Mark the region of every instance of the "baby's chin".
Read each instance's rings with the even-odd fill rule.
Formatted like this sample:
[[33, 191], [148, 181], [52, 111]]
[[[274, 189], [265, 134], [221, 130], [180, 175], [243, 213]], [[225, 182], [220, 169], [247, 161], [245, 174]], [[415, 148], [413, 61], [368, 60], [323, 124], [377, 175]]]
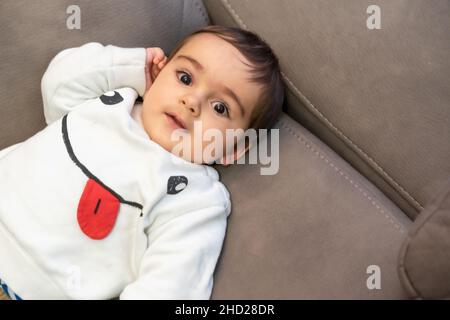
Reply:
[[196, 144], [192, 138], [189, 133], [185, 133], [186, 140], [181, 139], [175, 141], [168, 139], [170, 141], [167, 141], [161, 145], [165, 150], [169, 152], [176, 157], [180, 158], [188, 162], [201, 165], [211, 165], [215, 163], [218, 163], [221, 158], [224, 151], [216, 152], [214, 148], [214, 144], [210, 143], [200, 144]]
[[144, 128], [150, 139], [171, 154], [176, 157], [195, 164], [211, 164], [218, 163], [225, 151], [223, 147], [225, 142], [219, 143], [216, 145], [210, 141], [206, 141], [200, 137], [196, 139], [189, 130], [180, 128], [174, 129], [162, 122], [154, 123], [145, 123]]
[[166, 149], [169, 152], [176, 157], [180, 158], [188, 162], [200, 165], [211, 165], [218, 162], [220, 157], [214, 155], [209, 154], [209, 152], [205, 152], [209, 149], [196, 148], [198, 150], [194, 150], [195, 148], [190, 148], [188, 147], [184, 148], [177, 145], [175, 147]]

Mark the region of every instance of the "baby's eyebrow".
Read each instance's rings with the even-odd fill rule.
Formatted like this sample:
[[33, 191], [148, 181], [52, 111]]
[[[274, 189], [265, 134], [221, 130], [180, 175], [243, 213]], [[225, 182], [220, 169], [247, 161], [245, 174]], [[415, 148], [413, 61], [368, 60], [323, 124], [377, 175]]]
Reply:
[[[228, 87], [224, 85], [224, 90], [225, 94], [229, 96], [236, 101], [237, 105], [238, 105], [241, 116], [243, 117], [245, 113], [243, 106], [239, 98], [235, 93], [235, 92]], [[193, 64], [196, 69], [203, 72], [205, 69], [202, 64], [201, 65], [198, 61], [191, 57], [186, 55], [178, 55], [176, 59], [182, 58], [187, 60]]]
[[244, 109], [239, 98], [231, 89], [226, 86], [224, 86], [224, 88], [225, 94], [226, 94], [232, 98], [237, 102], [242, 118], [245, 114]]
[[204, 67], [196, 60], [193, 58], [189, 56], [183, 55], [178, 55], [176, 59], [183, 58], [191, 62], [194, 66], [194, 67], [200, 71], [204, 71]]

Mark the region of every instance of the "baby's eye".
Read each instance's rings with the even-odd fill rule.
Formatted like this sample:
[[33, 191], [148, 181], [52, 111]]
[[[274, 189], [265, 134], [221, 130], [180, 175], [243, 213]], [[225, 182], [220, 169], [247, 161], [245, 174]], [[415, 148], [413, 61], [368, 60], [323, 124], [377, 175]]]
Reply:
[[[190, 85], [192, 81], [190, 75], [187, 73], [182, 71], [178, 71], [177, 74], [178, 79], [184, 84], [186, 85]], [[181, 78], [180, 76], [181, 74]]]
[[228, 107], [223, 103], [219, 102], [218, 102], [214, 104], [213, 105], [214, 111], [220, 115], [224, 116], [229, 117]]

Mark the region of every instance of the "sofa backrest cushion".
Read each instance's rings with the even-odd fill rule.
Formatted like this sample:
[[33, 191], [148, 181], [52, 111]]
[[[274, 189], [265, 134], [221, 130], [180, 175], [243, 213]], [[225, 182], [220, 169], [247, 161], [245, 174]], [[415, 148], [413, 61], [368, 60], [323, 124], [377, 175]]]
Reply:
[[450, 21], [450, 2], [446, 0], [427, 1], [351, 0], [347, 1], [309, 0], [291, 0], [275, 2], [271, 0], [246, 1], [234, 0], [204, 0], [213, 23], [238, 26], [255, 31], [268, 41], [279, 57], [288, 87], [288, 100], [286, 112], [330, 146], [373, 182], [413, 219], [441, 188], [450, 174], [450, 43], [449, 39]]

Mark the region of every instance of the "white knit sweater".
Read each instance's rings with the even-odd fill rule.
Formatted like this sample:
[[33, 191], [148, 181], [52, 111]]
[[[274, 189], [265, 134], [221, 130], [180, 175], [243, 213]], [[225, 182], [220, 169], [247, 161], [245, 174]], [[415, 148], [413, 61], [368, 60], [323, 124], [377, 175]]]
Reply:
[[0, 151], [0, 278], [23, 299], [108, 299], [116, 297], [123, 299], [210, 299], [213, 282], [213, 273], [222, 247], [231, 206], [228, 192], [218, 178], [217, 172], [209, 166], [193, 164], [173, 155], [151, 140], [138, 122], [131, 115], [137, 97], [144, 94], [145, 86], [144, 72], [146, 53], [144, 48], [122, 48], [91, 43], [80, 47], [64, 50], [53, 59], [42, 79], [42, 91], [47, 127], [27, 140]]

